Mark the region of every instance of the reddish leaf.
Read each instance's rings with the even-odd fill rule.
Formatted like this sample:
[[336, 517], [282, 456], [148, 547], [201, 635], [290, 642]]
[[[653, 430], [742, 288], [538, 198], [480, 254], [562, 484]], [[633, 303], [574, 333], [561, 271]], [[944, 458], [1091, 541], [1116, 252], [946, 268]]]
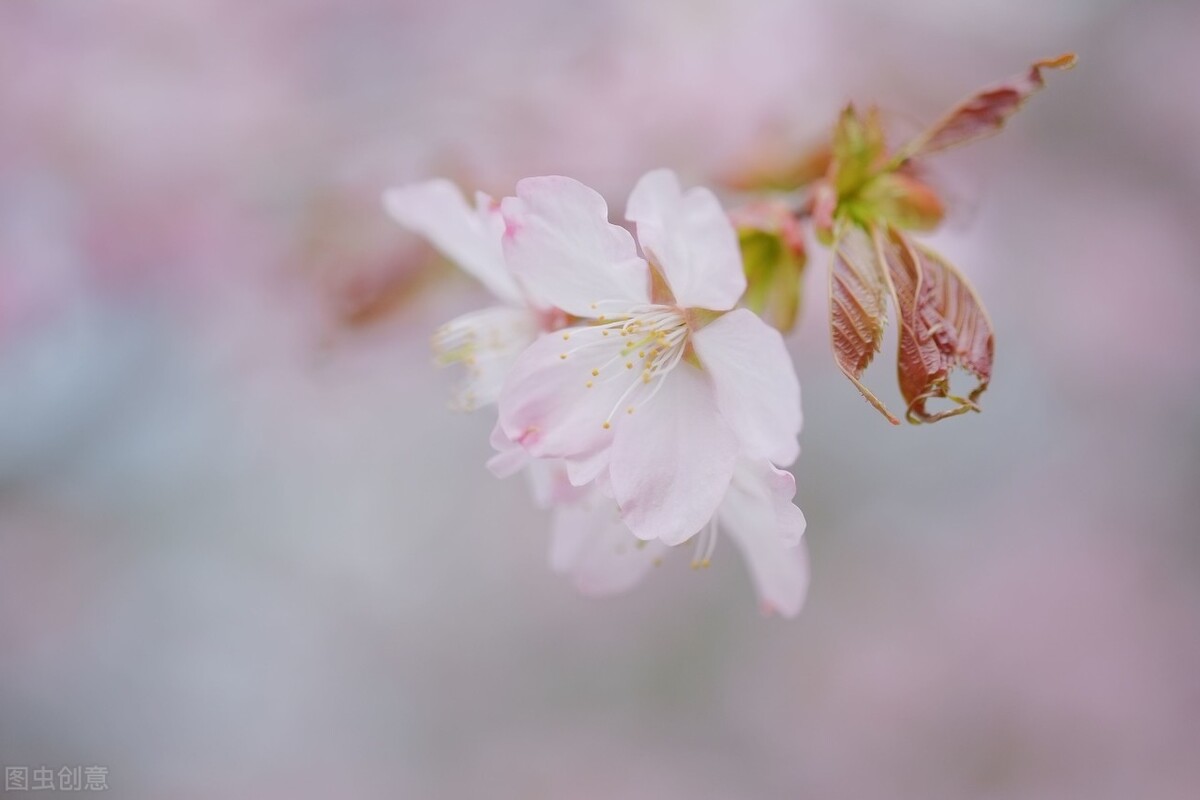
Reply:
[[[991, 374], [994, 344], [992, 327], [985, 309], [969, 283], [954, 267], [929, 250], [912, 242], [895, 229], [875, 229], [874, 235], [877, 251], [887, 266], [893, 290], [900, 327], [898, 370], [901, 393], [908, 405], [906, 417], [912, 423], [931, 422], [970, 411], [980, 411], [976, 401], [987, 387]], [[950, 395], [950, 373], [957, 366], [974, 374], [978, 383], [966, 398]], [[933, 397], [954, 402], [953, 408], [938, 412], [930, 412], [925, 405]]]
[[997, 133], [1030, 96], [1045, 85], [1042, 69], [1070, 69], [1076, 62], [1076, 55], [1069, 53], [1035, 62], [1028, 71], [995, 86], [980, 90], [956, 106], [904, 149], [908, 157], [926, 156], [959, 145], [978, 140]]
[[835, 261], [830, 272], [830, 323], [835, 360], [841, 370], [855, 385], [867, 400], [893, 424], [899, 424], [899, 420], [887, 410], [883, 403], [861, 383], [861, 377], [880, 347], [886, 322], [886, 304], [888, 285], [878, 254], [866, 232], [857, 226], [850, 226], [835, 246]]

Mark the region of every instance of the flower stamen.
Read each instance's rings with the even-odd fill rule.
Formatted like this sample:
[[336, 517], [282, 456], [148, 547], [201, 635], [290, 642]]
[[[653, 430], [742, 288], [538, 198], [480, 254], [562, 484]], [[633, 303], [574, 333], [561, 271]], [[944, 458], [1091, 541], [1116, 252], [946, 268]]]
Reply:
[[719, 534], [719, 528], [715, 515], [696, 536], [696, 545], [691, 565], [691, 569], [703, 569], [711, 566], [711, 561], [716, 545]]

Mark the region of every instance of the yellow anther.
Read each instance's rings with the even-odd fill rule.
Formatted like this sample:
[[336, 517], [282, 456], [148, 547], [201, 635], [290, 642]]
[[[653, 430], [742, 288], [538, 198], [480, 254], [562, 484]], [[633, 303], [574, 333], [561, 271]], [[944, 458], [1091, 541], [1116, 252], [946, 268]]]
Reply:
[[597, 317], [597, 318], [599, 322], [603, 322], [606, 321], [606, 316], [602, 314]]
[[593, 377], [597, 377], [599, 374], [599, 369], [594, 367], [591, 373]]
[[606, 337], [609, 335], [609, 331], [607, 330], [603, 330], [602, 333], [602, 335]]
[[585, 385], [587, 389], [588, 388], [593, 388], [593, 384], [594, 385], [592, 381], [587, 381]]
[[561, 354], [560, 355], [560, 359], [564, 360], [567, 359], [568, 355], [567, 353], [563, 353]]
[[638, 357], [641, 358], [645, 358], [646, 356], [645, 351], [639, 351], [638, 353]]
[[631, 362], [626, 362], [626, 365], [625, 365], [627, 369], [632, 369], [633, 367], [633, 363]]
[[627, 414], [631, 415], [635, 412], [633, 411], [635, 410], [633, 406], [631, 406], [627, 408]]
[[570, 334], [565, 332], [562, 336], [563, 340], [569, 340], [570, 336]]
[[602, 424], [603, 429], [607, 430], [611, 428], [610, 422], [606, 421]]

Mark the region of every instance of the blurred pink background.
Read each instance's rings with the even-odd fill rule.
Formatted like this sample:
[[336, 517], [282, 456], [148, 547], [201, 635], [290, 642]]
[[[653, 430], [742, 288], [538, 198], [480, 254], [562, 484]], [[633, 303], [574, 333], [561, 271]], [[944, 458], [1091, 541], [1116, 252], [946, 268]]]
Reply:
[[[383, 798], [1194, 798], [1200, 795], [1200, 386], [1199, 151], [1200, 5], [1189, 2], [745, 2], [510, 2], [18, 0], [0, 6], [0, 761], [5, 765], [107, 765], [112, 797]], [[804, 387], [806, 426], [797, 472], [815, 573], [807, 610], [793, 623], [759, 617], [742, 563], [726, 546], [706, 573], [670, 562], [632, 595], [605, 601], [584, 599], [546, 567], [547, 522], [519, 481], [498, 482], [483, 469], [491, 418], [445, 410], [452, 375], [430, 366], [428, 333], [484, 296], [383, 215], [377, 197], [386, 185], [442, 174], [501, 195], [525, 174], [568, 173], [604, 190], [616, 210], [641, 171], [662, 165], [709, 184], [766, 141], [810, 142], [848, 99], [882, 104], [898, 121], [929, 120], [969, 91], [1066, 49], [1080, 52], [1080, 68], [1052, 79], [1002, 136], [943, 157], [936, 166], [956, 212], [934, 241], [981, 289], [998, 331], [996, 372], [981, 414], [922, 428], [891, 429], [835, 371], [825, 328], [825, 254], [818, 252], [807, 276], [804, 324], [790, 340]], [[870, 381], [895, 406], [890, 342]]]

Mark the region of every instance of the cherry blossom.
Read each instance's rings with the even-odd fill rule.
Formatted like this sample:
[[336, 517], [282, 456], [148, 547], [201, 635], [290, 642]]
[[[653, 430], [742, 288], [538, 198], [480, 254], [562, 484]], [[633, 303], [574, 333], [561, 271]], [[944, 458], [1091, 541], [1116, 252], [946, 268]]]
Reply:
[[443, 325], [433, 334], [432, 347], [440, 364], [462, 363], [467, 369], [467, 377], [456, 393], [455, 405], [468, 411], [495, 401], [507, 373], [520, 352], [533, 341], [539, 331], [553, 326], [553, 315], [532, 308], [506, 266], [501, 246], [504, 224], [496, 201], [482, 192], [476, 194], [476, 206], [472, 209], [454, 184], [441, 178], [387, 190], [383, 197], [385, 208], [397, 222], [427, 239], [447, 258], [481, 282], [502, 304], [464, 314]]
[[503, 251], [509, 270], [539, 303], [562, 309], [578, 321], [569, 328], [540, 336], [516, 360], [499, 396], [500, 433], [535, 458], [563, 459], [573, 485], [599, 481], [615, 498], [621, 518], [637, 538], [677, 545], [694, 535], [712, 520], [730, 485], [739, 457], [788, 465], [797, 457], [801, 421], [799, 384], [781, 336], [748, 309], [733, 309], [747, 286], [735, 232], [714, 194], [702, 187], [683, 191], [674, 172], [658, 169], [642, 177], [629, 197], [626, 217], [636, 227], [637, 238], [608, 220], [607, 204], [599, 194], [574, 179], [556, 176], [525, 179], [501, 205], [504, 220]]

